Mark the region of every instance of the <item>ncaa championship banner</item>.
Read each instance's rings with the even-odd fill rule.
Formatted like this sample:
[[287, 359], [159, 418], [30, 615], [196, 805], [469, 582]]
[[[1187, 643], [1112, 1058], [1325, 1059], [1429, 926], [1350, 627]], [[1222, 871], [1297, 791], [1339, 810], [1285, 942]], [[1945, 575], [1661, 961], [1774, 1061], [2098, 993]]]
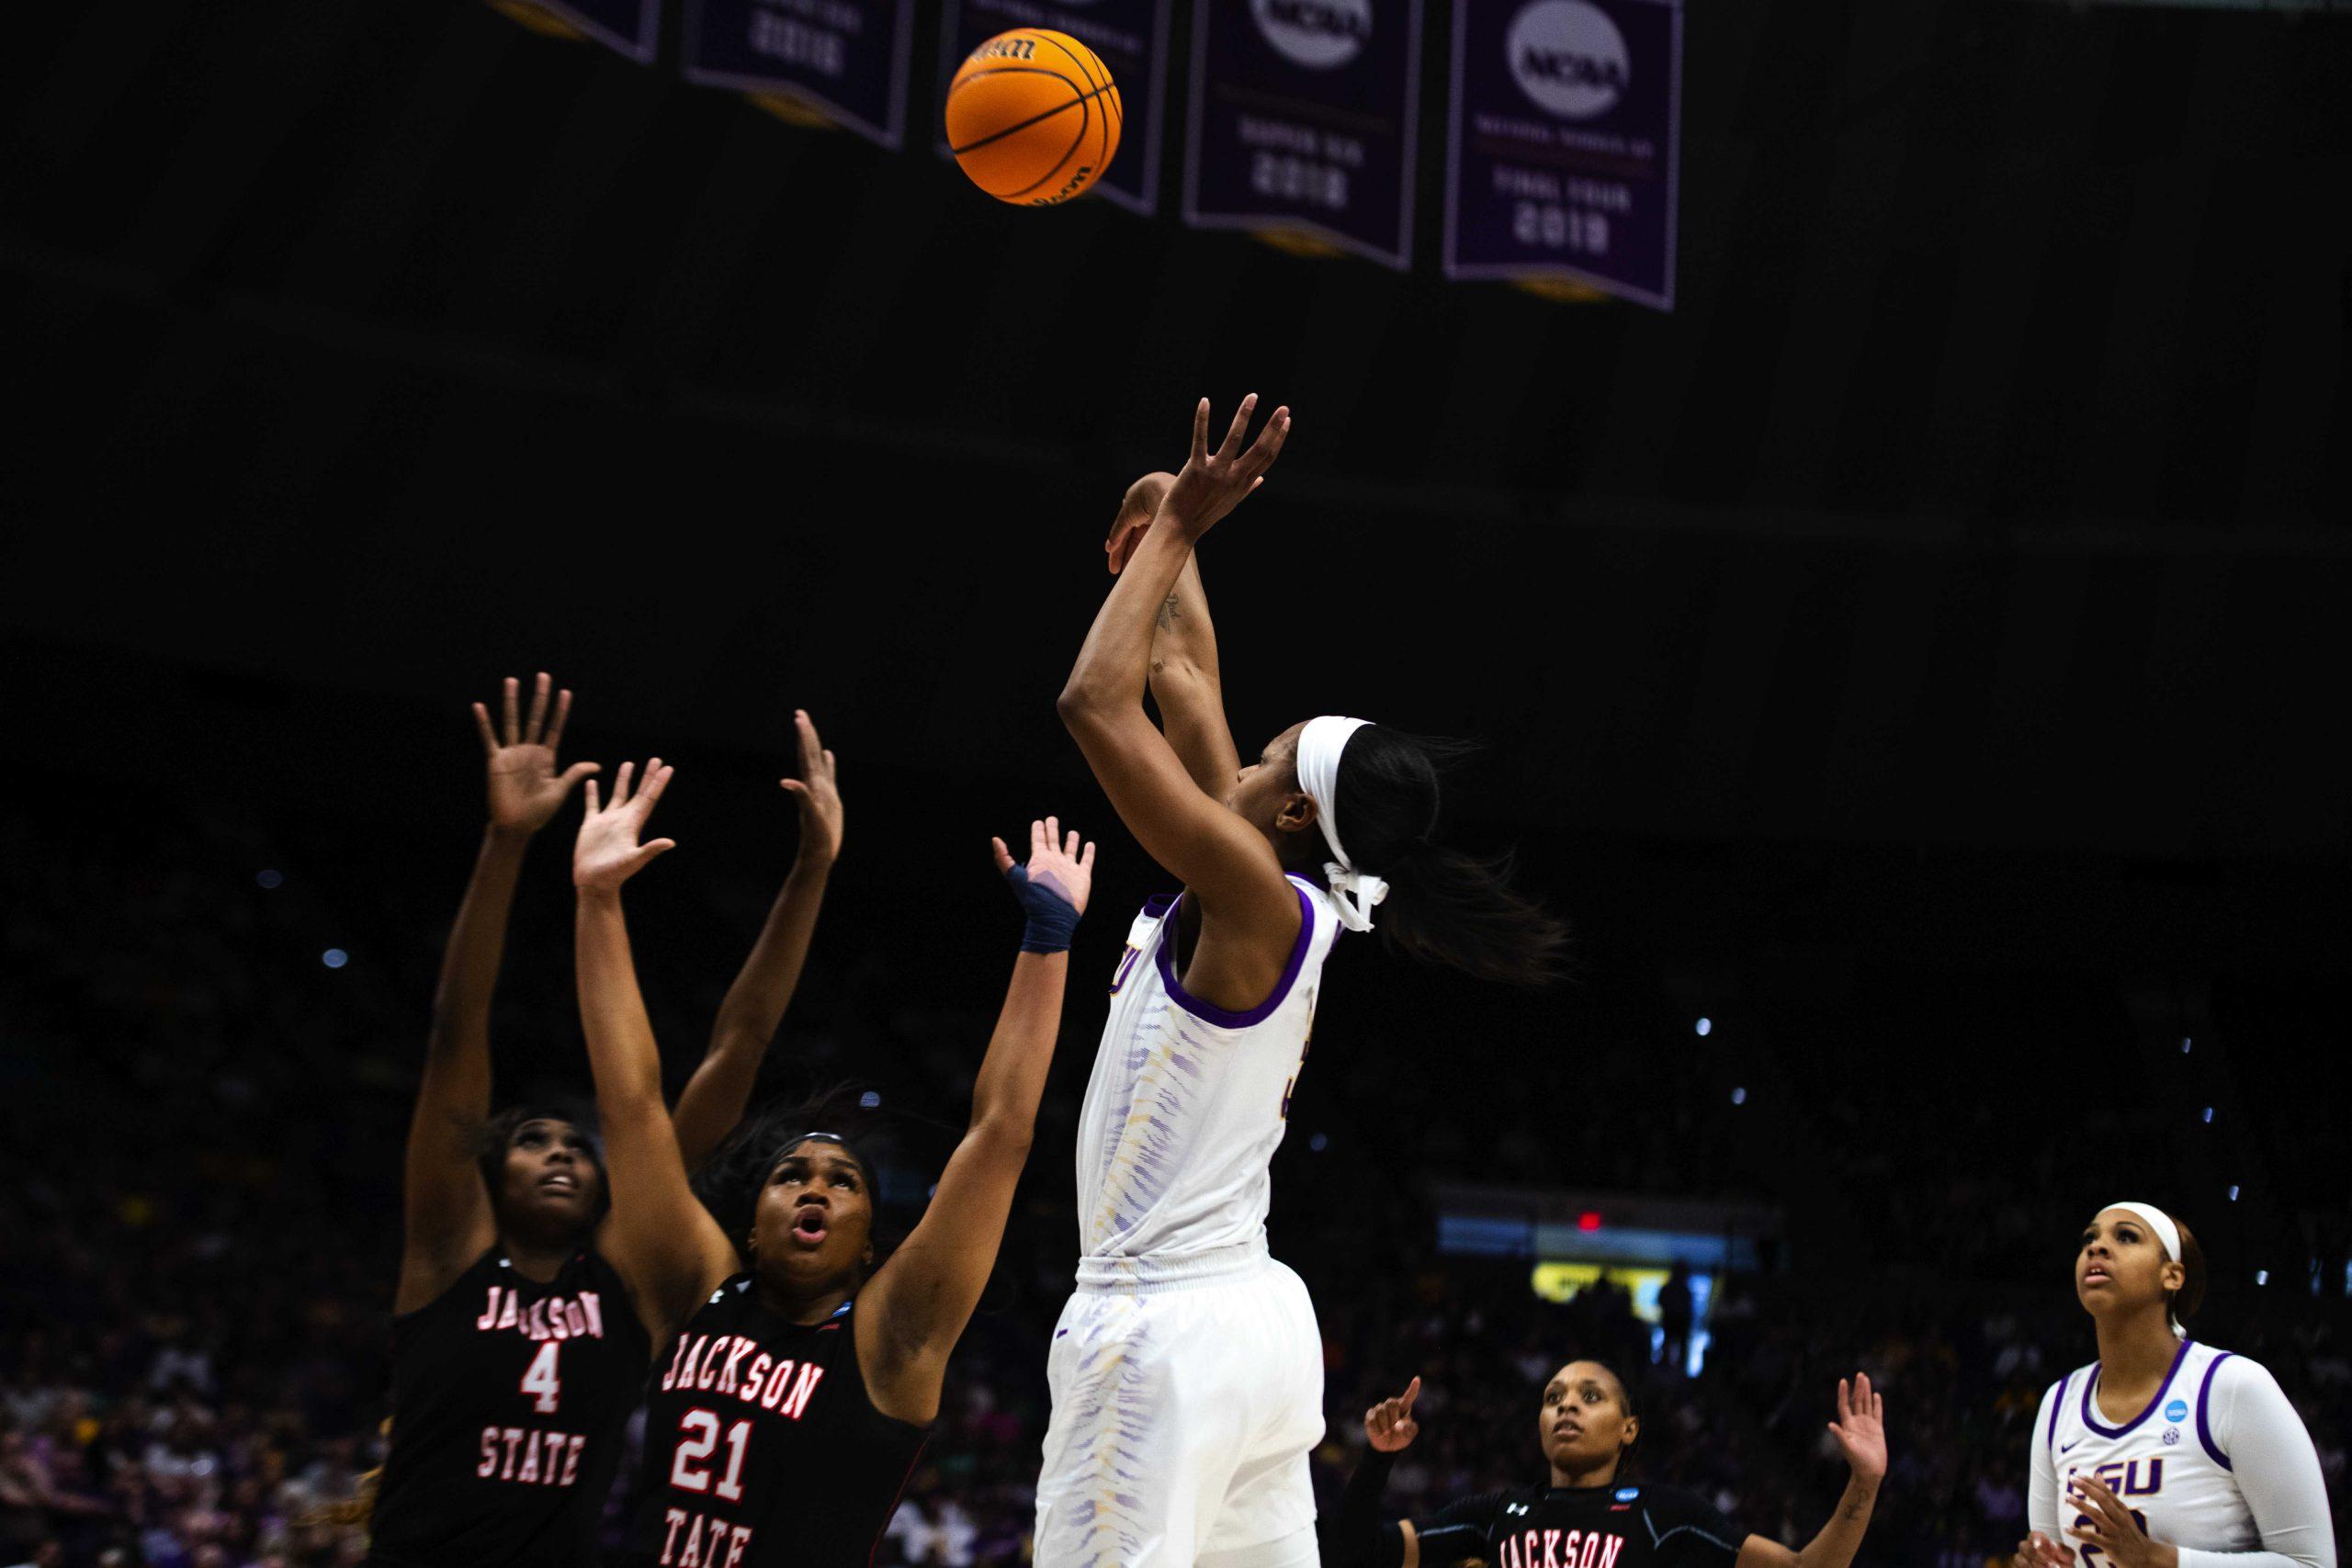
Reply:
[[661, 0], [490, 0], [494, 8], [534, 30], [573, 34], [592, 39], [640, 63], [651, 63], [658, 51]]
[[1456, 0], [1446, 202], [1445, 271], [1455, 278], [1564, 277], [1667, 311], [1674, 307], [1682, 7], [1679, 0]]
[[[952, 75], [974, 49], [997, 34], [1018, 28], [1042, 28], [1069, 34], [1095, 51], [1116, 85], [1124, 118], [1119, 148], [1091, 189], [1118, 205], [1148, 215], [1157, 210], [1170, 0], [945, 0], [940, 75], [942, 102]], [[943, 156], [952, 156], [943, 135], [937, 148]]]
[[898, 147], [903, 138], [914, 0], [686, 0], [683, 45], [684, 75], [693, 83], [799, 101], [883, 145]]
[[1300, 230], [1398, 269], [1409, 267], [1422, 0], [1199, 0], [1193, 21], [1183, 217], [1195, 227]]

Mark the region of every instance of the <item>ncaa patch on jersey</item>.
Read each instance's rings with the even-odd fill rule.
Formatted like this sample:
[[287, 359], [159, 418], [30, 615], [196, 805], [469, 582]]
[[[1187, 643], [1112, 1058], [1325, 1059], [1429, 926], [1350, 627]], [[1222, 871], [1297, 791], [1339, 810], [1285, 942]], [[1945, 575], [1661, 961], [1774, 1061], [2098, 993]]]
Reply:
[[2165, 1405], [2164, 1412], [2166, 1420], [2177, 1423], [2184, 1420], [2188, 1416], [2189, 1407], [2186, 1401], [2177, 1398]]
[[1623, 1503], [1634, 1501], [1639, 1495], [1639, 1487], [1629, 1486], [1618, 1489], [1612, 1495], [1615, 1501]]

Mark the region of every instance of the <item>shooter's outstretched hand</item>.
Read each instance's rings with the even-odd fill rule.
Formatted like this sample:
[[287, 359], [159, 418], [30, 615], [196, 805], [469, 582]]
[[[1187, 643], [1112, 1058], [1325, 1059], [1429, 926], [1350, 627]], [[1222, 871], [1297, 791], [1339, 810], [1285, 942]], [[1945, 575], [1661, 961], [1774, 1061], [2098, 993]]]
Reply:
[[1254, 442], [1245, 449], [1242, 443], [1258, 400], [1254, 392], [1243, 399], [1222, 443], [1212, 452], [1206, 444], [1211, 404], [1204, 397], [1195, 408], [1191, 456], [1160, 502], [1159, 511], [1194, 541], [1255, 491], [1279, 454], [1290, 430], [1291, 417], [1286, 406], [1276, 408]]

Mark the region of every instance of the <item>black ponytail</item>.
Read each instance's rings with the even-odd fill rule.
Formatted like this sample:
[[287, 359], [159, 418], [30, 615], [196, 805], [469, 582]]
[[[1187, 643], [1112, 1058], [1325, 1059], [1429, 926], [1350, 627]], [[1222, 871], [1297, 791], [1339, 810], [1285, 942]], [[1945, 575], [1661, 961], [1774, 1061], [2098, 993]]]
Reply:
[[1564, 922], [1510, 884], [1513, 860], [1508, 853], [1489, 858], [1470, 855], [1437, 841], [1441, 768], [1473, 749], [1461, 742], [1416, 736], [1378, 725], [1366, 725], [1349, 738], [1337, 771], [1338, 818], [1348, 855], [1355, 865], [1387, 881], [1391, 887], [1374, 921], [1392, 947], [1418, 959], [1454, 967], [1481, 979], [1527, 986], [1544, 985], [1561, 975], [1568, 932]]

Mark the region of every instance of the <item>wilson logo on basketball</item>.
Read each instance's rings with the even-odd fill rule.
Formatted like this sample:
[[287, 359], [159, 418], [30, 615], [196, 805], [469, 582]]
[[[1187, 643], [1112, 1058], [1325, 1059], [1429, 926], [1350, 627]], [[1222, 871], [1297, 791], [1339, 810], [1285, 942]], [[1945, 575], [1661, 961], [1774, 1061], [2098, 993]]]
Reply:
[[1374, 21], [1370, 0], [1252, 0], [1251, 12], [1261, 34], [1284, 58], [1308, 69], [1328, 70], [1346, 63], [1359, 54], [1371, 37]]
[[1065, 201], [1080, 193], [1092, 182], [1093, 171], [1090, 165], [1080, 165], [1059, 189], [1051, 196], [1035, 198], [1032, 205], [1049, 205]]
[[1583, 0], [1537, 0], [1521, 10], [1510, 27], [1506, 46], [1508, 62], [1520, 89], [1540, 107], [1568, 119], [1588, 119], [1607, 112], [1620, 102], [1630, 83], [1630, 59], [1623, 36], [1610, 17]]

